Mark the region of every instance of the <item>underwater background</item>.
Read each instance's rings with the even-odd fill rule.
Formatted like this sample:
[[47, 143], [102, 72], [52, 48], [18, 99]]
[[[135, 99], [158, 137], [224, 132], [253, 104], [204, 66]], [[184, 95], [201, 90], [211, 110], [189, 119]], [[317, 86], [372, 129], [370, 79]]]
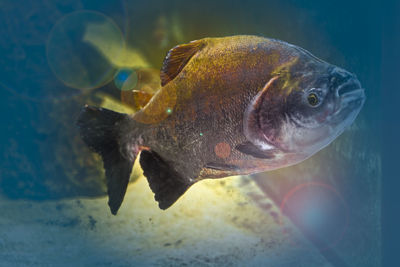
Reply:
[[[9, 1], [0, 1], [0, 96], [1, 139], [0, 146], [0, 266], [109, 266], [381, 266], [381, 184], [382, 180], [381, 129], [382, 44], [383, 6], [377, 1], [319, 1], [315, 0], [213, 1], [165, 1], [93, 0]], [[256, 175], [204, 181], [195, 185], [172, 207], [166, 211], [159, 210], [140, 168], [135, 166], [124, 202], [117, 216], [112, 216], [108, 210], [104, 173], [100, 158], [89, 151], [79, 137], [75, 122], [82, 106], [87, 103], [129, 113], [139, 108], [132, 95], [131, 90], [154, 92], [159, 89], [159, 69], [168, 50], [176, 45], [205, 37], [229, 36], [237, 34], [251, 34], [284, 40], [304, 48], [320, 58], [356, 74], [366, 91], [367, 100], [355, 123], [333, 143], [309, 159], [295, 166]]]

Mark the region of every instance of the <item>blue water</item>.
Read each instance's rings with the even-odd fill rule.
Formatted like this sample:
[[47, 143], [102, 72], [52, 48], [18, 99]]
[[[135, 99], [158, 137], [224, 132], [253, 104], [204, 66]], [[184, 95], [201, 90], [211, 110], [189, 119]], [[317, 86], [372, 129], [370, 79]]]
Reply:
[[[327, 260], [334, 266], [381, 266], [381, 225], [382, 141], [385, 137], [382, 128], [382, 98], [383, 86], [390, 84], [381, 77], [385, 74], [382, 55], [385, 37], [392, 34], [387, 27], [398, 12], [384, 13], [392, 8], [376, 1], [267, 0], [263, 1], [163, 1], [159, 0], [143, 1], [70, 0], [66, 1], [16, 1], [0, 3], [0, 104], [1, 131], [0, 154], [0, 195], [6, 199], [15, 201], [23, 199], [33, 203], [40, 201], [104, 196], [106, 191], [101, 163], [83, 146], [74, 123], [82, 105], [87, 102], [101, 104], [101, 94], [121, 102], [121, 89], [123, 82], [127, 80], [130, 72], [115, 66], [106, 55], [86, 42], [75, 45], [73, 41], [84, 39], [85, 31], [75, 31], [73, 25], [92, 23], [102, 23], [111, 29], [109, 40], [122, 47], [123, 40], [144, 58], [148, 68], [159, 70], [166, 52], [175, 45], [200, 38], [241, 34], [253, 34], [279, 39], [301, 46], [326, 61], [344, 68], [356, 74], [366, 91], [367, 101], [356, 122], [355, 132], [342, 138], [338, 144], [320, 155], [325, 161], [344, 164], [327, 168], [327, 172], [343, 168], [345, 175], [336, 181], [350, 208], [356, 214], [348, 232], [359, 232], [332, 252], [337, 254]], [[346, 154], [351, 164], [347, 165], [340, 161], [341, 153]], [[95, 11], [90, 18], [87, 11]], [[345, 147], [354, 149], [343, 152]], [[359, 248], [351, 252], [353, 246]], [[0, 250], [0, 266], [2, 257]]]

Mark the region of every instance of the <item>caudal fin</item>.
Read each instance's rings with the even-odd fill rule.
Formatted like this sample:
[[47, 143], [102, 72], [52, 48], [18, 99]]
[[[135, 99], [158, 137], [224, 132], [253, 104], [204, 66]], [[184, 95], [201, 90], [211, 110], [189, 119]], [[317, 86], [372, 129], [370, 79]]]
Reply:
[[121, 154], [119, 144], [119, 133], [120, 129], [119, 125], [127, 118], [127, 115], [105, 109], [86, 105], [79, 116], [77, 123], [80, 129], [80, 133], [84, 142], [94, 151], [102, 156], [107, 182], [107, 190], [109, 198], [108, 204], [112, 214], [116, 215], [125, 195], [133, 165], [136, 155], [135, 155], [133, 159], [128, 159]]

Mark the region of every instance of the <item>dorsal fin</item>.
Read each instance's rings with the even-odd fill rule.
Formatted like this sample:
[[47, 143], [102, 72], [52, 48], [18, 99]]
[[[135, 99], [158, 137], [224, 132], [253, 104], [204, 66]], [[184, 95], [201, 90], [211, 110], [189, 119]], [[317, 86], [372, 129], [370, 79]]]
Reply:
[[160, 75], [161, 81], [161, 85], [164, 86], [170, 81], [174, 79], [180, 72], [191, 58], [194, 55], [203, 48], [205, 44], [204, 40], [197, 40], [189, 43], [176, 46], [170, 50], [164, 60]]

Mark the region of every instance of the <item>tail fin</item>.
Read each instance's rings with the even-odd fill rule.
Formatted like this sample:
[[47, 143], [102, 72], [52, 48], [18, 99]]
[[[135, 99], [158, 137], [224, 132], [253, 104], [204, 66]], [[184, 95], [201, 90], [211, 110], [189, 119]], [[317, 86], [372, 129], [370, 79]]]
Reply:
[[109, 198], [108, 204], [113, 215], [116, 215], [125, 195], [133, 165], [136, 155], [135, 155], [133, 159], [128, 159], [121, 154], [119, 144], [119, 129], [118, 125], [127, 117], [127, 115], [101, 108], [93, 107], [86, 105], [79, 116], [77, 123], [80, 129], [80, 133], [83, 140], [91, 149], [102, 156], [107, 182], [107, 190]]

